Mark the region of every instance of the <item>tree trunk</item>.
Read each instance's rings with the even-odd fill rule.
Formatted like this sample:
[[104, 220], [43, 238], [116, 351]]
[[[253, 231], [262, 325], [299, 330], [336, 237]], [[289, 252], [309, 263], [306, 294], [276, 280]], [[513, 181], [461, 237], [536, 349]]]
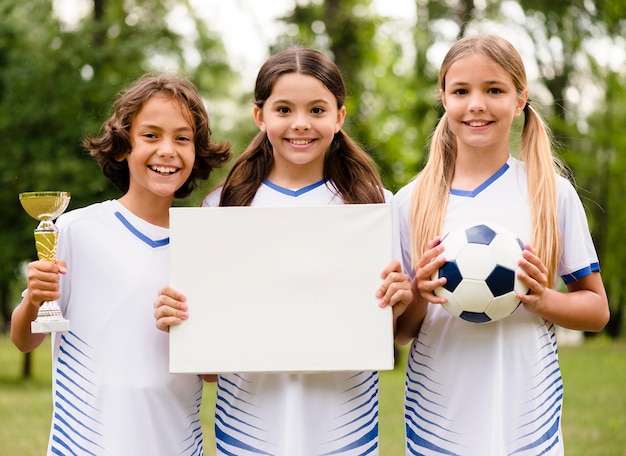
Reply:
[[14, 306], [9, 301], [9, 285], [8, 281], [2, 280], [0, 282], [0, 332], [4, 332], [8, 331], [10, 325], [10, 321], [12, 310]]
[[29, 352], [24, 354], [22, 368], [22, 377], [24, 380], [31, 379], [32, 377], [32, 355], [31, 357], [32, 352]]

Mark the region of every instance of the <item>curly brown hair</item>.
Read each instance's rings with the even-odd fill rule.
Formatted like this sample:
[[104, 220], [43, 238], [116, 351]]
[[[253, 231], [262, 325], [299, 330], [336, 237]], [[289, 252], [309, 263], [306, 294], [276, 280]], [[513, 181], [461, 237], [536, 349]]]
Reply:
[[231, 154], [231, 144], [226, 141], [215, 143], [210, 141], [211, 132], [208, 115], [203, 102], [194, 84], [188, 79], [182, 76], [162, 74], [143, 76], [127, 88], [121, 92], [114, 104], [114, 113], [103, 123], [100, 136], [83, 138], [83, 145], [96, 160], [104, 175], [124, 194], [128, 191], [130, 180], [128, 163], [123, 157], [132, 151], [130, 136], [131, 123], [146, 101], [157, 94], [171, 97], [179, 102], [184, 113], [188, 116], [194, 132], [195, 160], [192, 172], [187, 180], [174, 194], [174, 198], [184, 198], [205, 181], [213, 170], [222, 166], [229, 161]]

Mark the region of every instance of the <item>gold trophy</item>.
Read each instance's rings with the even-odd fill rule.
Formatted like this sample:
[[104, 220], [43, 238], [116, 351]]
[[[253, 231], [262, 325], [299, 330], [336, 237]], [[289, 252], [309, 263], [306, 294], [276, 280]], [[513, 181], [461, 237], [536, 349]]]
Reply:
[[[45, 191], [41, 192], [27, 192], [19, 194], [20, 203], [26, 212], [33, 218], [40, 222], [34, 232], [36, 248], [39, 260], [52, 262], [56, 261], [56, 254], [58, 234], [58, 229], [52, 221], [65, 211], [70, 201], [70, 193], [58, 191]], [[65, 319], [60, 308], [56, 302], [44, 302], [39, 309], [37, 318], [31, 324], [31, 333], [46, 333], [68, 331], [70, 327], [70, 321]]]

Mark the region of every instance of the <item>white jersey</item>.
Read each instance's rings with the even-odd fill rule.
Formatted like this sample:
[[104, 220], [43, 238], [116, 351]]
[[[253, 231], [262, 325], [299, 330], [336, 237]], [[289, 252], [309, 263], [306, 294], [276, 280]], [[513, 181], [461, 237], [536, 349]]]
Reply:
[[61, 276], [61, 299], [58, 304], [70, 322], [71, 331], [53, 335], [53, 414], [48, 454], [66, 454], [120, 456], [151, 455], [203, 455], [203, 443], [199, 412], [203, 384], [199, 376], [168, 373], [169, 351], [168, 334], [155, 328], [152, 306], [159, 289], [168, 283], [169, 241], [168, 230], [148, 223], [132, 214], [117, 201], [108, 201], [66, 213], [56, 222], [60, 232], [57, 258], [67, 261], [67, 274]]
[[[351, 455], [378, 455], [378, 372], [331, 372], [327, 373], [262, 373], [226, 374], [218, 376], [215, 425], [217, 455], [234, 455], [238, 456], [257, 455], [290, 456]], [[288, 190], [265, 181], [257, 191], [251, 206], [315, 206], [344, 204], [332, 185], [321, 181], [298, 191]], [[202, 206], [218, 206], [220, 189], [205, 198]]]
[[[426, 316], [409, 352], [406, 377], [405, 411], [406, 455], [477, 455], [486, 456], [523, 455], [563, 455], [561, 417], [563, 384], [559, 367], [554, 325], [521, 306], [510, 316], [502, 320], [483, 324], [470, 323], [450, 315], [439, 305], [429, 304]], [[472, 222], [487, 221], [504, 226], [515, 232], [523, 241], [528, 242], [531, 234], [530, 212], [527, 199], [526, 171], [523, 163], [511, 157], [501, 169], [473, 192], [451, 190], [442, 232], [447, 232]], [[596, 253], [589, 233], [585, 212], [573, 186], [564, 178], [558, 177], [558, 215], [563, 251], [557, 272], [567, 283], [599, 270]], [[409, 214], [414, 181], [400, 190], [394, 198], [394, 207], [400, 219], [404, 268], [414, 277], [410, 249]]]

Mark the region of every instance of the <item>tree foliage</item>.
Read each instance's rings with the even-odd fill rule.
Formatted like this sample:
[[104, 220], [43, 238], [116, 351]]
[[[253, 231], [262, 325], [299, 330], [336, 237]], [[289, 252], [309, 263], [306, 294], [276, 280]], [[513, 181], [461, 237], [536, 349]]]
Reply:
[[[498, 33], [513, 41], [525, 58], [529, 72], [532, 103], [543, 114], [554, 131], [560, 153], [572, 169], [588, 215], [614, 315], [609, 331], [617, 335], [625, 302], [621, 276], [626, 262], [621, 240], [626, 220], [621, 201], [625, 184], [625, 137], [620, 129], [626, 119], [625, 101], [626, 3], [607, 0], [512, 0], [504, 2], [493, 0], [414, 0], [414, 17], [386, 18], [376, 14], [371, 0], [294, 0], [293, 7], [282, 19], [288, 33], [277, 37], [269, 52], [296, 44], [315, 47], [331, 55], [343, 71], [348, 91], [346, 129], [372, 155], [379, 165], [385, 186], [394, 191], [409, 181], [419, 170], [425, 158], [430, 134], [441, 112], [436, 84], [440, 60], [452, 42], [463, 35], [479, 32]], [[237, 78], [230, 72], [221, 42], [191, 8], [189, 0], [93, 0], [92, 13], [71, 27], [56, 18], [50, 0], [0, 0], [0, 199], [4, 212], [0, 225], [0, 300], [4, 317], [8, 313], [7, 284], [16, 274], [17, 264], [34, 256], [32, 230], [36, 224], [21, 211], [16, 195], [24, 190], [61, 189], [73, 192], [72, 208], [117, 195], [79, 145], [82, 135], [94, 133], [109, 112], [109, 104], [121, 87], [148, 70], [181, 70], [195, 77], [196, 84], [206, 95], [214, 129], [242, 150], [255, 132], [250, 115], [252, 86], [235, 94], [231, 89]], [[195, 194], [186, 203], [196, 204], [201, 196]], [[617, 59], [607, 60], [614, 50]]]
[[[348, 128], [357, 139], [368, 147], [379, 165], [386, 185], [394, 191], [414, 176], [424, 158], [430, 132], [441, 112], [436, 95], [438, 59], [453, 41], [466, 34], [484, 32], [500, 34], [531, 51], [523, 56], [535, 65], [538, 75], [530, 81], [533, 104], [543, 113], [554, 132], [558, 151], [572, 169], [588, 214], [614, 316], [607, 330], [614, 335], [619, 333], [625, 301], [621, 278], [626, 255], [618, 239], [626, 223], [626, 217], [620, 207], [624, 184], [624, 138], [619, 129], [624, 121], [624, 59], [626, 28], [626, 5], [606, 0], [564, 0], [549, 2], [534, 0], [475, 2], [471, 0], [451, 1], [415, 1], [416, 19], [411, 28], [413, 35], [409, 45], [402, 40], [401, 23], [373, 15], [370, 0], [327, 0], [323, 2], [299, 2], [283, 20], [298, 27], [277, 40], [277, 48], [300, 43], [324, 49], [330, 53], [343, 71], [351, 98], [348, 108]], [[598, 52], [599, 46], [622, 50], [621, 67], [600, 59], [607, 54]], [[408, 52], [412, 64], [406, 65]]]
[[438, 113], [432, 108], [432, 74], [418, 70], [424, 66], [426, 49], [420, 46], [416, 60], [407, 60], [405, 53], [406, 49], [394, 33], [399, 29], [397, 21], [374, 15], [370, 0], [328, 0], [324, 2], [304, 4], [298, 3], [290, 14], [282, 19], [286, 22], [296, 26], [296, 31], [278, 39], [275, 47], [282, 48], [297, 44], [315, 47], [323, 50], [333, 57], [343, 73], [348, 91], [346, 129], [377, 161], [385, 185], [392, 190], [396, 190], [415, 174], [422, 156], [421, 151]]
[[[185, 1], [136, 0], [127, 2], [95, 0], [91, 13], [76, 24], [67, 24], [59, 20], [52, 8], [52, 0], [0, 0], [0, 151], [0, 203], [3, 213], [0, 223], [0, 318], [0, 325], [6, 321], [15, 302], [10, 302], [9, 285], [18, 275], [20, 263], [35, 258], [33, 231], [37, 224], [24, 213], [18, 201], [18, 192], [37, 190], [64, 190], [72, 193], [70, 209], [119, 196], [81, 146], [83, 136], [97, 133], [102, 122], [111, 113], [111, 104], [119, 90], [148, 71], [177, 71], [191, 76], [205, 96], [214, 102], [227, 98], [230, 85], [237, 79], [230, 71], [221, 41], [207, 27]], [[177, 29], [177, 18], [183, 17], [196, 28], [188, 31]], [[193, 49], [196, 58], [191, 58], [185, 49]]]

